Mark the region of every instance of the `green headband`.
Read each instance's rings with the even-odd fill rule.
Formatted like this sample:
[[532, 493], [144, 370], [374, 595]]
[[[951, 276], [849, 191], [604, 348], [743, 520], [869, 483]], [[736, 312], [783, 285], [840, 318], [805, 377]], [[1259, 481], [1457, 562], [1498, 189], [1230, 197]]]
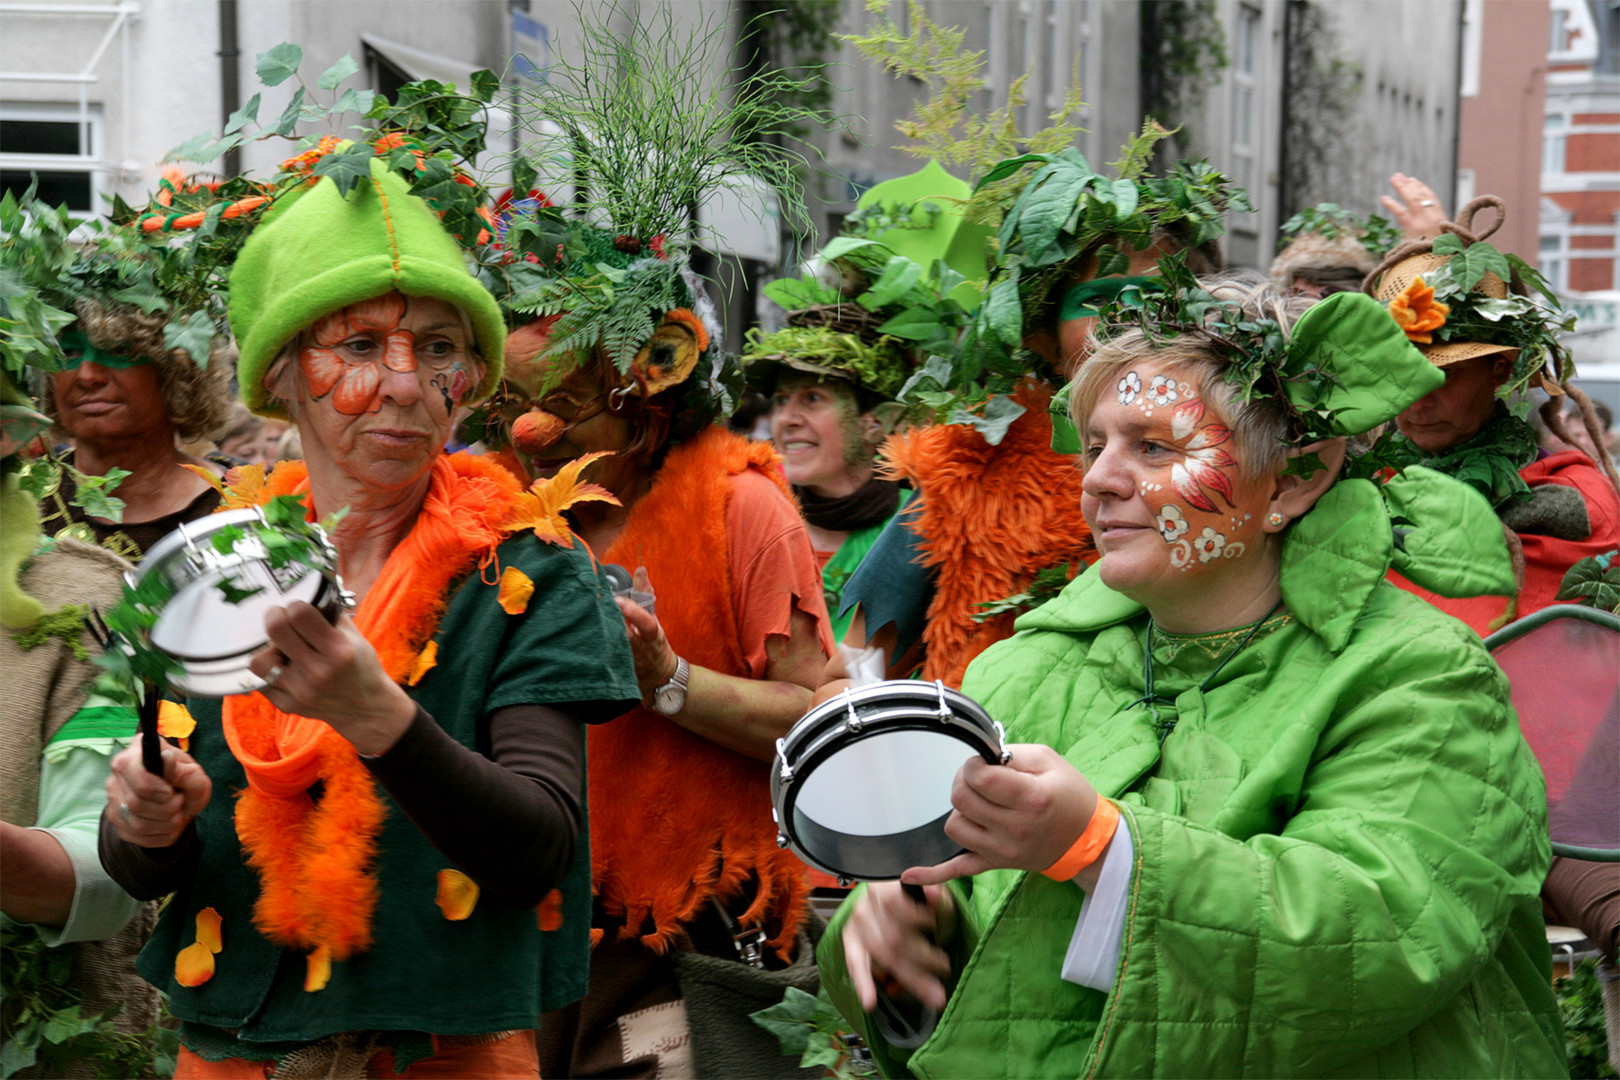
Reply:
[[1106, 303], [1114, 301], [1125, 288], [1135, 286], [1143, 290], [1162, 287], [1156, 276], [1119, 276], [1098, 278], [1074, 284], [1063, 294], [1060, 306], [1060, 320], [1065, 321], [1095, 316]]
[[62, 349], [62, 358], [60, 362], [60, 371], [73, 371], [86, 362], [92, 362], [104, 368], [125, 369], [153, 362], [149, 358], [129, 356], [105, 351], [97, 347], [81, 330], [73, 329], [62, 333], [57, 337]]

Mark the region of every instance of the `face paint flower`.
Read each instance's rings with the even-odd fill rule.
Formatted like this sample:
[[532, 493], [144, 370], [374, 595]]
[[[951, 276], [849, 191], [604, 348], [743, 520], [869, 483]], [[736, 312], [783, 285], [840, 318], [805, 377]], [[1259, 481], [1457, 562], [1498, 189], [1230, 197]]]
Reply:
[[1192, 541], [1193, 550], [1197, 553], [1200, 562], [1204, 564], [1220, 557], [1226, 544], [1226, 539], [1224, 535], [1217, 532], [1211, 527], [1205, 527], [1200, 535]]
[[1159, 513], [1156, 519], [1159, 530], [1166, 543], [1173, 543], [1188, 531], [1189, 525], [1185, 519], [1179, 507], [1174, 504], [1166, 504]]
[[1131, 371], [1118, 381], [1117, 388], [1119, 405], [1129, 405], [1135, 402], [1142, 389], [1141, 379], [1135, 371]]
[[1179, 399], [1175, 379], [1162, 375], [1156, 375], [1151, 379], [1146, 398], [1151, 404], [1157, 407], [1164, 407]]
[[1225, 450], [1219, 448], [1231, 439], [1230, 428], [1218, 423], [1200, 424], [1206, 411], [1201, 398], [1192, 398], [1175, 408], [1172, 418], [1172, 434], [1184, 452], [1184, 459], [1171, 468], [1171, 483], [1177, 493], [1193, 507], [1208, 512], [1218, 511], [1212, 498], [1203, 491], [1206, 487], [1220, 493], [1228, 504], [1232, 506], [1233, 491], [1231, 481], [1223, 470], [1235, 468], [1238, 462]]
[[385, 335], [379, 361], [390, 370], [401, 372], [416, 371], [415, 335], [398, 329], [406, 310], [406, 298], [395, 292], [348, 306], [316, 321], [311, 328], [314, 344], [302, 349], [298, 358], [312, 397], [319, 398], [332, 391], [334, 409], [349, 416], [379, 411], [382, 373], [376, 356], [355, 357], [339, 347], [356, 336], [369, 333]]

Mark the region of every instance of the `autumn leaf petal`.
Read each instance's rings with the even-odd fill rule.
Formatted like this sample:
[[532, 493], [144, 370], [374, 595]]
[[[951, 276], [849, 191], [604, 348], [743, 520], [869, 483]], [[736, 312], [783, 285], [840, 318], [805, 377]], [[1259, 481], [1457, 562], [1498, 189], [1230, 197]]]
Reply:
[[1187, 466], [1179, 463], [1171, 467], [1171, 484], [1179, 495], [1193, 507], [1208, 512], [1215, 512], [1217, 508], [1213, 501], [1204, 494]]
[[180, 467], [191, 472], [204, 480], [222, 496], [226, 495], [224, 480], [210, 468], [186, 463], [181, 463]]
[[498, 603], [507, 614], [513, 615], [523, 614], [534, 592], [534, 582], [523, 572], [515, 567], [507, 566], [501, 575], [498, 592]]
[[227, 509], [236, 509], [262, 505], [267, 499], [266, 484], [268, 480], [264, 464], [248, 464], [235, 467], [228, 471], [225, 478], [224, 501]]
[[470, 877], [458, 870], [445, 869], [438, 872], [436, 902], [447, 920], [460, 921], [470, 916], [478, 900], [480, 888]]
[[526, 492], [520, 493], [507, 527], [514, 529], [531, 528], [539, 539], [569, 548], [573, 547], [573, 534], [563, 513], [578, 502], [601, 501], [617, 506], [622, 504], [609, 490], [597, 484], [579, 482], [579, 475], [587, 465], [611, 452], [600, 451], [585, 455], [562, 466], [553, 477], [536, 480]]
[[307, 992], [317, 992], [325, 988], [331, 977], [331, 950], [323, 944], [306, 956], [306, 976], [304, 988]]
[[177, 954], [175, 962], [175, 980], [181, 986], [192, 988], [206, 984], [215, 974], [215, 955], [206, 943], [199, 940], [183, 949]]
[[412, 667], [407, 678], [407, 685], [416, 686], [421, 680], [437, 663], [437, 657], [438, 645], [436, 641], [430, 640], [413, 661]]
[[165, 700], [159, 702], [157, 726], [159, 734], [165, 737], [178, 739], [190, 736], [196, 728], [196, 722], [185, 706], [175, 701]]
[[537, 921], [538, 929], [543, 932], [555, 931], [561, 928], [563, 924], [562, 904], [563, 898], [560, 889], [552, 889], [537, 907]]
[[222, 918], [215, 908], [208, 907], [199, 911], [196, 916], [197, 941], [205, 945], [211, 952], [216, 954], [222, 951]]

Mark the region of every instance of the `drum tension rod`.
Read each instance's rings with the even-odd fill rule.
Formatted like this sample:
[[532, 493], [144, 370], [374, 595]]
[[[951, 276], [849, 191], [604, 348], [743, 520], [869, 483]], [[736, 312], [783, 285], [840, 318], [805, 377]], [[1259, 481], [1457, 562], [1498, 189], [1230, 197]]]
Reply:
[[855, 707], [855, 701], [849, 687], [846, 687], [843, 692], [847, 711], [847, 727], [850, 732], [859, 732], [862, 727], [862, 721]]

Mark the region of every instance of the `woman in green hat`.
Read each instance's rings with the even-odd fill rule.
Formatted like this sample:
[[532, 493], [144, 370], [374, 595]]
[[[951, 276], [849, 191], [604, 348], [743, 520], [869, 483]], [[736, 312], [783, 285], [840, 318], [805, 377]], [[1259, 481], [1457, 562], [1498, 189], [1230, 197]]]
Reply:
[[[1413, 467], [1380, 485], [1342, 473], [1348, 437], [1387, 421], [1441, 380], [1377, 303], [1360, 294], [1337, 294], [1300, 315], [1301, 300], [1181, 282], [1136, 308], [1103, 312], [1108, 331], [1074, 384], [1070, 406], [1083, 440], [1082, 508], [1103, 555], [1098, 563], [971, 665], [962, 688], [1008, 728], [1010, 768], [970, 761], [957, 776], [947, 833], [967, 850], [939, 866], [910, 868], [901, 880], [926, 887], [926, 905], [913, 904], [896, 883], [869, 886], [842, 909], [819, 950], [825, 986], [889, 1075], [944, 1076], [1559, 1076], [1566, 1070], [1537, 894], [1550, 857], [1542, 776], [1516, 726], [1504, 679], [1473, 633], [1384, 580], [1390, 566], [1449, 595], [1512, 578], [1507, 551], [1484, 498], [1450, 477]], [[868, 1020], [880, 981], [892, 980], [943, 1014], [931, 1036], [910, 1052], [887, 1043]]]
[[281, 199], [247, 241], [231, 275], [231, 320], [240, 348], [239, 382], [249, 408], [296, 422], [307, 459], [228, 490], [234, 506], [297, 495], [312, 516], [347, 511], [333, 534], [343, 581], [359, 607], [330, 623], [306, 603], [273, 610], [265, 619], [268, 643], [250, 666], [268, 685], [258, 694], [184, 703], [198, 722], [188, 750], [164, 749], [165, 775], [146, 774], [134, 752], [115, 759], [103, 821], [103, 859], [130, 892], [148, 898], [174, 892], [138, 970], [166, 993], [181, 1024], [180, 1076], [264, 1076], [273, 1070], [326, 1075], [393, 1075], [426, 1058], [438, 1075], [535, 1076], [534, 1018], [583, 994], [590, 909], [582, 724], [615, 716], [640, 699], [620, 616], [584, 545], [538, 539], [518, 481], [491, 461], [443, 452], [457, 409], [486, 395], [500, 377], [505, 331], [499, 310], [427, 205], [377, 159], [347, 194], [322, 178]]

